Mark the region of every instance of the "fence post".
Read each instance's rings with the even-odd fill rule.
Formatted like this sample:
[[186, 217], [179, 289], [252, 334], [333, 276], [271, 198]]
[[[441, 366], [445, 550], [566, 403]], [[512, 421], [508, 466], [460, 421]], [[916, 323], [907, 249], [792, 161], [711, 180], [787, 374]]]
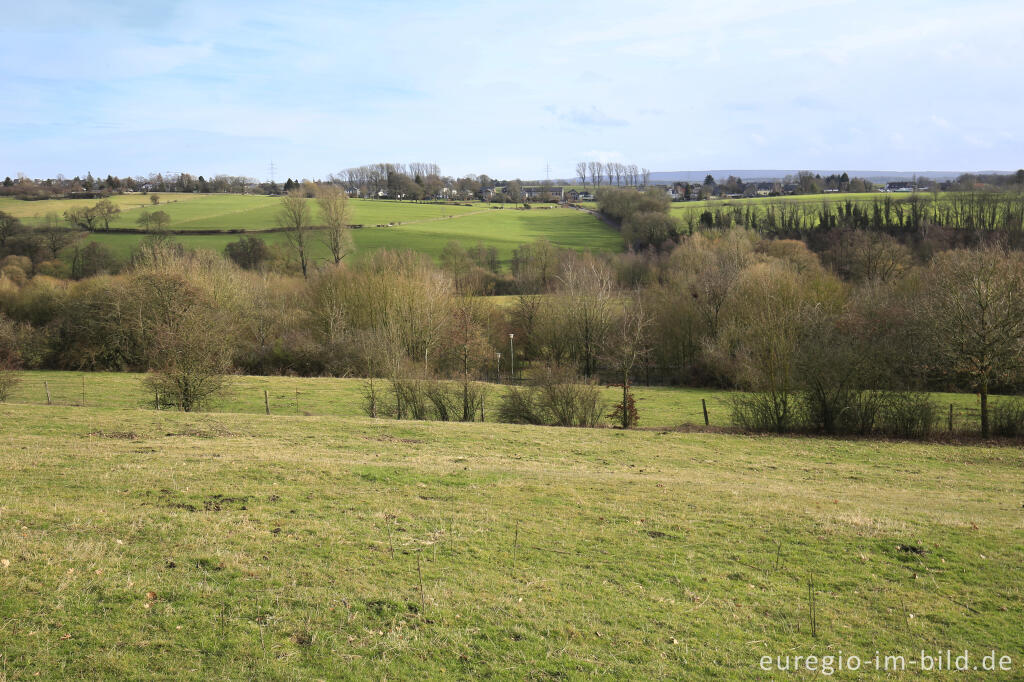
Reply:
[[706, 404], [706, 400], [701, 398], [704, 421], [706, 426], [709, 426], [709, 417]]
[[47, 405], [52, 405], [52, 403], [50, 391], [48, 386], [48, 382], [44, 380], [44, 386], [46, 395]]
[[265, 410], [267, 415], [270, 415], [269, 399], [268, 394], [268, 392], [265, 388], [264, 392], [265, 404]]
[[951, 434], [953, 430], [953, 406], [952, 402], [949, 406], [948, 425], [948, 429]]
[[83, 374], [82, 379], [82, 406], [86, 406], [86, 394], [85, 377]]

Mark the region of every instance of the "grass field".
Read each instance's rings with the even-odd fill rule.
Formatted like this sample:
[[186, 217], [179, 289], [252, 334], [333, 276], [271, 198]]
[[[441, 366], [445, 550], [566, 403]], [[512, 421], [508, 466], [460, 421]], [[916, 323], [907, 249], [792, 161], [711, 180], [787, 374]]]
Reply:
[[[227, 394], [209, 409], [214, 412], [265, 413], [264, 390], [268, 393], [272, 414], [317, 416], [362, 417], [362, 392], [365, 384], [363, 379], [239, 376], [233, 378]], [[95, 373], [32, 371], [22, 373], [22, 380], [16, 387], [9, 400], [13, 403], [44, 405], [48, 390], [53, 404], [97, 407], [104, 409], [150, 409], [154, 398], [143, 385], [144, 375], [127, 373]], [[642, 427], [666, 428], [703, 424], [702, 398], [707, 403], [711, 425], [731, 426], [726, 391], [702, 388], [639, 386], [633, 388]], [[949, 405], [954, 405], [954, 429], [959, 430], [977, 430], [978, 396], [970, 394], [935, 393], [931, 396], [945, 415]], [[494, 421], [502, 387], [491, 384], [484, 413], [489, 421]], [[609, 405], [621, 399], [621, 389], [608, 387], [603, 389], [603, 397]]]
[[[521, 244], [544, 238], [559, 246], [582, 250], [617, 251], [623, 248], [621, 236], [596, 218], [583, 212], [562, 208], [523, 210], [507, 209], [489, 209], [477, 207], [450, 218], [431, 218], [392, 227], [367, 227], [350, 231], [358, 253], [384, 248], [416, 250], [436, 259], [449, 241], [460, 241], [466, 248], [478, 244], [495, 247], [503, 261], [510, 259], [514, 249]], [[91, 234], [89, 239], [105, 244], [120, 258], [126, 258], [144, 236], [139, 234], [100, 233]], [[176, 235], [173, 239], [191, 248], [223, 251], [225, 245], [240, 238], [238, 234], [215, 235]], [[277, 232], [258, 235], [269, 244], [285, 244], [285, 234]], [[326, 259], [329, 252], [319, 240], [314, 240], [314, 259]], [[451, 208], [423, 205], [422, 208]]]
[[[1024, 480], [1020, 450], [885, 442], [386, 421], [362, 418], [173, 413], [111, 407], [114, 388], [99, 398], [106, 408], [0, 404], [0, 466], [4, 472], [0, 516], [0, 675], [4, 679], [337, 679], [568, 678], [765, 679], [757, 664], [763, 655], [916, 655], [921, 650], [969, 650], [975, 663], [991, 650], [1011, 656], [1018, 677], [1024, 648], [1024, 596], [1018, 574], [1024, 557]], [[918, 677], [913, 668], [895, 678]]]
[[[137, 218], [143, 211], [162, 210], [168, 213], [172, 219], [167, 229], [178, 230], [262, 230], [276, 228], [281, 199], [276, 197], [255, 195], [221, 194], [168, 194], [159, 194], [160, 204], [152, 207], [148, 194], [114, 195], [110, 198], [122, 211], [111, 223], [111, 228], [138, 228]], [[448, 205], [380, 200], [352, 199], [349, 203], [349, 222], [353, 224], [373, 225], [438, 219], [487, 209], [487, 204], [461, 205]], [[8, 198], [0, 198], [0, 210], [16, 216], [29, 225], [40, 224], [48, 212], [60, 216], [71, 207], [95, 205], [96, 200], [75, 199], [71, 200], [24, 201]], [[315, 225], [321, 219], [315, 200], [310, 199], [311, 220]]]

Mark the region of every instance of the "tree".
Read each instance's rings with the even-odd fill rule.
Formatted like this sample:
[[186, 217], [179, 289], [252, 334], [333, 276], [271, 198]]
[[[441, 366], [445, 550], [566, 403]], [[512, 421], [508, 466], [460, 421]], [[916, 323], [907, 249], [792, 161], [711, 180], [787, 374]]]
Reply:
[[284, 229], [287, 242], [298, 258], [304, 279], [308, 277], [310, 215], [308, 203], [301, 190], [293, 189], [281, 197], [281, 204], [278, 216], [278, 224]]
[[78, 280], [104, 273], [112, 273], [117, 270], [118, 262], [113, 253], [106, 247], [96, 242], [89, 242], [83, 247], [75, 246], [71, 253], [71, 274], [73, 278]]
[[577, 361], [584, 376], [589, 378], [597, 370], [597, 359], [612, 320], [614, 292], [614, 276], [606, 265], [589, 254], [567, 261], [560, 278], [561, 289], [559, 297], [574, 357]]
[[212, 399], [226, 386], [235, 347], [232, 321], [227, 300], [233, 293], [227, 281], [219, 280], [215, 261], [200, 263], [189, 257], [167, 253], [165, 257], [138, 264], [129, 277], [124, 298], [126, 331], [133, 335], [140, 347], [137, 353], [150, 373], [144, 383], [159, 396], [159, 404], [185, 411], [195, 411]]
[[988, 399], [990, 390], [1001, 381], [1012, 383], [1019, 380], [1024, 370], [1024, 258], [1018, 253], [1007, 253], [995, 247], [976, 251], [956, 250], [937, 255], [927, 273], [921, 320], [935, 354], [935, 370], [943, 376], [965, 378], [980, 397], [982, 435], [987, 438], [990, 434]]
[[121, 212], [120, 208], [108, 199], [102, 199], [93, 207], [93, 211], [98, 218], [104, 222], [104, 229], [109, 230], [109, 224], [112, 219]]
[[225, 245], [225, 255], [240, 267], [247, 270], [258, 270], [263, 263], [271, 258], [270, 250], [262, 239], [252, 236], [247, 236]]
[[155, 194], [151, 194], [149, 198], [151, 204], [155, 206], [159, 204], [160, 199], [159, 195]]
[[352, 241], [347, 229], [348, 212], [347, 193], [336, 184], [327, 184], [317, 187], [317, 201], [325, 227], [323, 240], [330, 252], [335, 265], [339, 264], [352, 250]]
[[59, 226], [49, 226], [37, 229], [36, 232], [42, 239], [50, 253], [50, 258], [57, 258], [60, 251], [81, 237], [83, 233]]
[[522, 201], [522, 183], [517, 179], [509, 182], [506, 187], [506, 193], [511, 201], [517, 204]]
[[576, 163], [576, 176], [585, 189], [587, 184], [586, 180], [587, 178], [587, 162], [581, 161]]
[[164, 231], [169, 226], [171, 218], [167, 212], [161, 210], [150, 213], [143, 211], [139, 216], [136, 221], [139, 226], [146, 230], [154, 233], [158, 233]]
[[3, 247], [8, 239], [23, 228], [18, 218], [10, 214], [0, 211], [0, 247]]
[[74, 207], [64, 212], [64, 219], [71, 225], [87, 231], [93, 231], [96, 223], [100, 216], [99, 216], [94, 207]]
[[651, 320], [639, 295], [635, 295], [626, 303], [622, 312], [610, 326], [610, 332], [604, 341], [604, 357], [622, 380], [622, 399], [615, 412], [623, 429], [635, 427], [638, 420], [630, 389], [631, 378], [635, 368], [646, 356], [650, 351], [647, 335]]

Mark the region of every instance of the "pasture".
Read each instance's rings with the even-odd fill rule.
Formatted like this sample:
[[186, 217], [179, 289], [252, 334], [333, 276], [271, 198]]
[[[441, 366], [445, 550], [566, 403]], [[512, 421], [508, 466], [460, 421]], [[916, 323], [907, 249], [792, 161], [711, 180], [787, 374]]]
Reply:
[[[561, 247], [597, 251], [617, 251], [623, 248], [622, 236], [596, 218], [583, 212], [562, 208], [520, 210], [510, 207], [502, 209], [478, 205], [472, 208], [390, 202], [366, 202], [375, 211], [383, 211], [392, 207], [420, 209], [464, 209], [464, 213], [452, 213], [445, 217], [438, 216], [426, 217], [390, 227], [367, 227], [350, 230], [357, 253], [381, 249], [410, 249], [437, 258], [449, 241], [458, 241], [466, 248], [479, 244], [496, 247], [501, 261], [509, 261], [514, 249], [521, 244], [544, 238]], [[120, 258], [127, 258], [144, 235], [98, 232], [90, 234], [89, 239], [104, 244]], [[190, 248], [223, 251], [225, 245], [240, 238], [238, 234], [173, 235], [172, 239]], [[256, 235], [272, 245], [286, 245], [286, 236], [279, 231]], [[329, 251], [319, 238], [313, 238], [313, 259], [327, 259]], [[273, 215], [276, 205], [262, 209]], [[380, 220], [387, 220], [382, 213]]]
[[[365, 379], [267, 376], [234, 376], [224, 396], [206, 409], [215, 412], [262, 414], [266, 411], [265, 390], [273, 415], [362, 417]], [[52, 404], [123, 410], [152, 408], [154, 397], [143, 385], [145, 375], [121, 372], [84, 372], [26, 371], [8, 399], [11, 403], [45, 405], [48, 394]], [[732, 426], [727, 400], [731, 392], [718, 389], [634, 385], [633, 389], [641, 427], [661, 429], [703, 425], [702, 398], [706, 402], [712, 426]], [[932, 393], [932, 400], [941, 408], [942, 426], [946, 425], [948, 405], [954, 407], [954, 430], [959, 431], [977, 431], [978, 397], [972, 394], [954, 393]], [[485, 419], [494, 422], [504, 385], [490, 384], [485, 407]], [[621, 388], [604, 387], [602, 397], [609, 406], [621, 399]], [[507, 357], [502, 372], [508, 373]]]
[[[258, 195], [155, 193], [161, 201], [158, 205], [150, 205], [150, 195], [136, 194], [114, 195], [109, 198], [122, 210], [109, 225], [114, 229], [138, 229], [137, 220], [143, 211], [163, 210], [170, 216], [169, 230], [237, 230], [256, 231], [276, 228], [280, 202], [278, 197]], [[370, 225], [436, 220], [486, 209], [487, 204], [437, 204], [382, 200], [350, 199], [349, 204], [349, 222], [353, 224]], [[63, 212], [73, 207], [86, 207], [95, 205], [96, 199], [25, 201], [0, 197], [0, 210], [16, 216], [29, 225], [40, 225], [48, 212], [63, 217]], [[317, 225], [320, 221], [320, 214], [315, 200], [309, 199], [311, 222]]]
[[0, 463], [5, 475], [0, 520], [0, 668], [3, 679], [331, 679], [578, 678], [763, 679], [758, 663], [763, 655], [916, 655], [921, 650], [968, 649], [977, 659], [991, 650], [1011, 656], [1017, 673], [1024, 648], [1024, 600], [1018, 573], [1023, 557], [1021, 459], [1019, 449], [864, 441], [390, 421], [362, 418], [179, 413], [125, 408], [100, 399], [104, 408], [0, 404]]

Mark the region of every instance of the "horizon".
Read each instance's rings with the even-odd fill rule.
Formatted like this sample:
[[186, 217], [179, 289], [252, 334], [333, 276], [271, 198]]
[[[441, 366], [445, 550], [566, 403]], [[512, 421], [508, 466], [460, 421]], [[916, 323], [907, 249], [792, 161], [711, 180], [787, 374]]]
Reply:
[[902, 168], [946, 168], [1015, 170], [1023, 164], [1024, 138], [1014, 115], [1024, 104], [1024, 95], [1011, 86], [1024, 7], [992, 1], [975, 4], [909, 2], [897, 5], [799, 0], [769, 7], [753, 3], [716, 7], [664, 7], [652, 2], [631, 5], [629, 14], [613, 2], [571, 3], [552, 13], [548, 5], [528, 2], [513, 14], [495, 3], [451, 3], [443, 13], [398, 1], [364, 5], [312, 3], [297, 11], [265, 2], [245, 4], [245, 11], [187, 0], [161, 7], [120, 6], [111, 0], [12, 7], [0, 32], [0, 80], [9, 103], [0, 116], [0, 165], [4, 175], [38, 177], [163, 173], [226, 174], [269, 179], [271, 161], [277, 177], [321, 178], [349, 167], [386, 160], [437, 162], [446, 174], [484, 173], [506, 178], [572, 177], [576, 160], [635, 163], [662, 174], [673, 168], [739, 169]]

